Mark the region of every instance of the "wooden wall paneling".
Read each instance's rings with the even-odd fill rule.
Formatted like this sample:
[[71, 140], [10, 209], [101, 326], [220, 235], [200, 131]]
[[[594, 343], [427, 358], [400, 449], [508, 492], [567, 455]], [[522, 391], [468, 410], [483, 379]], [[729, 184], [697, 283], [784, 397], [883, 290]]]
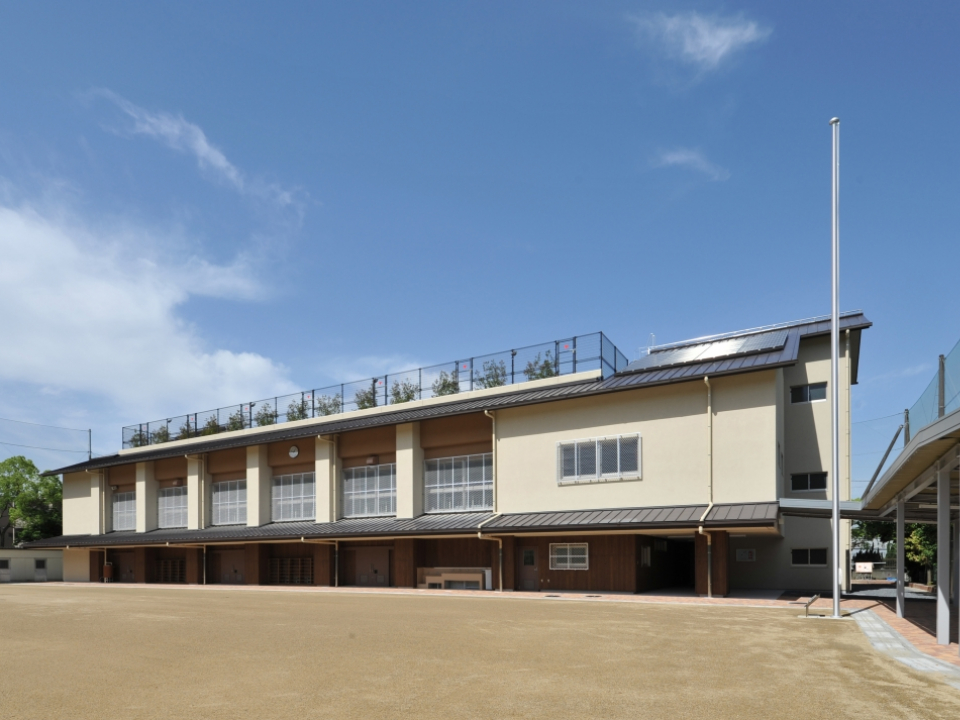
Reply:
[[198, 548], [186, 548], [186, 564], [185, 571], [187, 584], [200, 584], [202, 581], [201, 569], [202, 559], [202, 549]]
[[314, 554], [314, 585], [332, 587], [334, 580], [332, 572], [333, 568], [332, 566], [334, 547], [328, 544], [312, 543]]
[[138, 547], [134, 549], [134, 581], [138, 583], [147, 583], [147, 548], [143, 547]]
[[516, 590], [516, 580], [515, 539], [513, 536], [502, 537], [503, 547], [503, 590]]
[[89, 554], [90, 568], [90, 582], [101, 582], [103, 577], [104, 552], [97, 550], [91, 550]]
[[416, 540], [411, 538], [394, 540], [394, 552], [393, 583], [396, 587], [411, 588], [416, 587]]
[[711, 533], [713, 541], [712, 558], [713, 571], [712, 580], [712, 591], [715, 596], [725, 596], [729, 594], [729, 575], [728, 571], [729, 553], [728, 531], [715, 531]]

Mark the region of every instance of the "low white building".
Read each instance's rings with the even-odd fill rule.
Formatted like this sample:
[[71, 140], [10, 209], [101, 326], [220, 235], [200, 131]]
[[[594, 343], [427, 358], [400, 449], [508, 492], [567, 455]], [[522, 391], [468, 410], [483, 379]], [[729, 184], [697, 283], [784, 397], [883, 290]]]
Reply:
[[16, 549], [0, 548], [0, 583], [61, 581], [63, 577], [63, 550], [39, 549]]

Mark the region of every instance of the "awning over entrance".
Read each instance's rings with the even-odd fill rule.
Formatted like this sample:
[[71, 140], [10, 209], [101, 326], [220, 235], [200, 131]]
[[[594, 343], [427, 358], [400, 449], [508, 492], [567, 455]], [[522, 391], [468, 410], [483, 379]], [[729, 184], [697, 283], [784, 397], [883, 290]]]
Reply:
[[[82, 535], [62, 536], [29, 543], [29, 547], [83, 548], [178, 544], [203, 544], [286, 541], [305, 539], [358, 539], [384, 537], [474, 535], [481, 531], [486, 535], [500, 534], [643, 531], [696, 528], [708, 505], [698, 505], [514, 514], [473, 513], [427, 514], [411, 519], [400, 519], [392, 517], [345, 519], [332, 523], [297, 522], [273, 523], [258, 527], [238, 526], [211, 527], [202, 530], [166, 529], [147, 532], [114, 532], [101, 535]], [[703, 523], [706, 529], [721, 529], [733, 527], [775, 527], [778, 521], [779, 504], [775, 502], [742, 504], [718, 504], [713, 506]]]

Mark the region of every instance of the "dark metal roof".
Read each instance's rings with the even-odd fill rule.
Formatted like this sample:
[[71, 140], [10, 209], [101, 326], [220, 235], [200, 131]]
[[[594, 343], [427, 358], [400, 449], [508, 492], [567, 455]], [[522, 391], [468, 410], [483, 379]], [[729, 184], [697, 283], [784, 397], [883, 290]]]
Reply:
[[[357, 417], [315, 422], [294, 427], [278, 427], [260, 432], [211, 436], [209, 441], [184, 444], [173, 443], [151, 447], [147, 450], [99, 457], [46, 473], [50, 475], [96, 469], [258, 444], [292, 440], [319, 435], [335, 434], [363, 428], [406, 423], [433, 418], [536, 404], [652, 386], [691, 381], [707, 375], [713, 377], [793, 365], [797, 360], [800, 339], [830, 333], [830, 318], [814, 318], [777, 327], [787, 331], [782, 347], [746, 355], [713, 359], [676, 366], [620, 373], [607, 378], [573, 382], [532, 389], [447, 402]], [[859, 311], [841, 316], [840, 330], [860, 330], [870, 327], [872, 323]], [[692, 341], [688, 344], [725, 341], [740, 335], [733, 333], [711, 340], [707, 338]], [[853, 333], [855, 337], [854, 378], [858, 363], [859, 333]], [[756, 334], [756, 329], [739, 334], [744, 335]]]
[[[24, 547], [91, 547], [178, 544], [208, 544], [281, 540], [367, 538], [403, 536], [422, 536], [456, 534], [471, 535], [479, 531], [492, 534], [556, 531], [555, 532], [687, 528], [696, 527], [708, 505], [698, 505], [494, 515], [489, 512], [430, 514], [411, 519], [399, 519], [392, 517], [346, 519], [331, 523], [296, 522], [272, 523], [260, 527], [236, 526], [213, 527], [201, 530], [168, 529], [145, 532], [114, 532], [101, 535], [79, 535], [63, 536], [26, 543]], [[703, 524], [711, 528], [774, 525], [777, 521], [778, 503], [715, 505]]]

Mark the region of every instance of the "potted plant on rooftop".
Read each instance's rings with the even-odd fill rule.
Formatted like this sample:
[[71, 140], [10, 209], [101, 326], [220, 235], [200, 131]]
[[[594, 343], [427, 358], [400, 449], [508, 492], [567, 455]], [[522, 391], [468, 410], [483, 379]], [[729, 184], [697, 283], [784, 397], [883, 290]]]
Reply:
[[408, 402], [417, 399], [420, 390], [419, 386], [407, 380], [394, 381], [390, 389], [391, 403], [396, 404]]
[[528, 381], [550, 378], [558, 375], [556, 367], [551, 351], [546, 351], [544, 358], [541, 361], [541, 353], [537, 353], [536, 357], [532, 360], [528, 362], [523, 372]]
[[483, 373], [475, 373], [474, 382], [475, 386], [483, 389], [503, 386], [506, 385], [507, 369], [504, 361], [489, 360], [483, 362]]
[[355, 402], [358, 409], [369, 409], [377, 406], [377, 397], [376, 378], [372, 379], [369, 388], [358, 390], [355, 395]]
[[323, 416], [341, 413], [342, 407], [342, 399], [339, 393], [332, 396], [322, 395], [316, 399], [316, 406], [317, 414]]
[[458, 370], [454, 370], [449, 374], [445, 371], [441, 371], [438, 377], [432, 385], [433, 396], [444, 396], [460, 393], [458, 374]]

